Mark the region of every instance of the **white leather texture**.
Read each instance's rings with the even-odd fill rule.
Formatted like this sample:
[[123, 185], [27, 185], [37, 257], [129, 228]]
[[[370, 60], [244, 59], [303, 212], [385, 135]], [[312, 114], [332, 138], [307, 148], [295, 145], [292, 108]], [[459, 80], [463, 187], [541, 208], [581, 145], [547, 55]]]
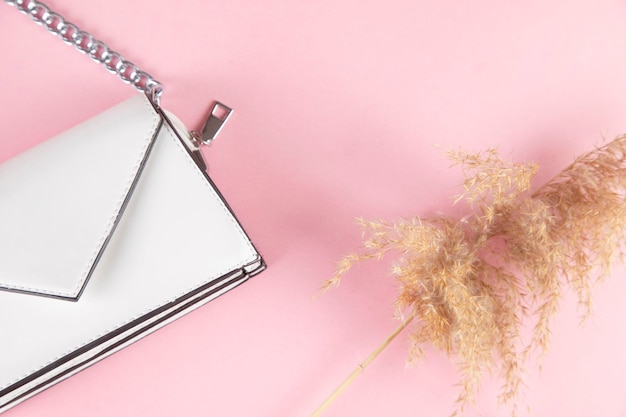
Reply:
[[104, 342], [82, 352], [66, 362], [18, 387], [0, 400], [0, 414], [34, 395], [59, 382], [75, 374], [89, 366], [105, 358], [153, 332], [203, 305], [239, 285], [248, 278], [239, 276], [224, 283], [221, 282], [202, 291], [192, 297], [186, 306], [182, 307], [178, 304], [169, 305], [165, 310], [147, 320], [140, 322], [117, 335], [108, 339]]
[[[90, 343], [159, 308], [171, 308], [169, 303], [186, 294], [258, 259], [259, 255], [216, 191], [196, 165], [169, 126], [164, 125], [159, 131], [147, 162], [130, 201], [112, 238], [79, 300], [75, 302], [0, 290], [0, 321], [3, 335], [0, 347], [0, 391], [5, 390], [4, 396], [0, 397], [0, 409], [5, 408], [24, 388], [7, 392], [8, 387], [16, 386], [30, 375], [82, 348], [96, 349]], [[136, 117], [127, 108], [144, 107], [145, 97], [139, 96], [110, 110], [121, 114], [115, 123], [123, 123], [124, 113], [128, 118]], [[30, 262], [38, 264], [41, 255], [47, 263], [49, 254], [31, 253]], [[105, 177], [117, 167], [107, 165], [100, 173]], [[89, 122], [89, 130], [100, 123]]]
[[133, 100], [103, 114], [0, 165], [0, 228], [2, 235], [0, 242], [0, 287], [63, 297], [76, 297], [83, 286], [102, 246], [111, 232], [123, 202], [137, 173], [146, 151], [154, 136], [160, 119], [146, 100]]

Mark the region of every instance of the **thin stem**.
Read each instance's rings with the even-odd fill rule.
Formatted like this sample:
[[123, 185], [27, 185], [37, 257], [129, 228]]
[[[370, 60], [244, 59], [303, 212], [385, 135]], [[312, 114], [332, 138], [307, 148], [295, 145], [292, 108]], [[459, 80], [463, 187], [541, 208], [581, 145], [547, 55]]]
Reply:
[[407, 326], [415, 317], [417, 313], [413, 312], [410, 316], [405, 319], [399, 327], [395, 329], [393, 333], [367, 357], [365, 361], [358, 365], [344, 381], [328, 396], [324, 402], [320, 404], [316, 410], [312, 413], [310, 417], [317, 417], [354, 381], [365, 369]]

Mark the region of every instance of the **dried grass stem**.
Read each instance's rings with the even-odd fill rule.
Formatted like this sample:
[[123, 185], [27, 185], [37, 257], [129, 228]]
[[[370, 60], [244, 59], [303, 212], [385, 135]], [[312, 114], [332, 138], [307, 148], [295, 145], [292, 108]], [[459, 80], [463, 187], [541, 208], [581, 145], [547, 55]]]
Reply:
[[338, 387], [321, 403], [311, 415], [311, 417], [316, 417], [322, 414], [325, 409], [350, 385], [353, 383], [356, 378], [364, 372], [364, 371], [378, 356], [411, 322], [416, 316], [416, 314], [411, 314], [403, 321], [401, 325], [396, 328], [392, 334], [367, 357], [365, 361], [358, 365]]

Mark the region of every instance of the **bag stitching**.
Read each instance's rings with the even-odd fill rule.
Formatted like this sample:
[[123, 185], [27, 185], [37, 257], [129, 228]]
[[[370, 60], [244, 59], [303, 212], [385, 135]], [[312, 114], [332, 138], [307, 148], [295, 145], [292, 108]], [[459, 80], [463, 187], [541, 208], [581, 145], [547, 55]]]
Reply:
[[157, 114], [146, 98], [142, 102], [145, 107], [147, 107], [152, 114], [152, 124], [147, 137], [144, 142], [139, 158], [133, 167], [130, 178], [124, 187], [122, 196], [115, 205], [114, 213], [105, 227], [104, 234], [100, 238], [97, 245], [81, 275], [81, 279], [74, 287], [72, 291], [56, 291], [34, 286], [26, 286], [10, 284], [4, 284], [7, 289], [20, 290], [40, 293], [50, 295], [70, 297], [74, 296], [79, 289], [83, 286], [86, 280], [94, 261], [101, 249], [103, 244], [109, 235], [112, 227], [121, 209], [123, 202], [128, 194], [133, 182], [137, 175], [140, 166], [152, 138], [155, 136], [158, 125], [159, 118]]
[[139, 173], [138, 171], [148, 149], [151, 141], [156, 139], [155, 137], [158, 133], [159, 119], [158, 115], [148, 101], [148, 99], [144, 97], [142, 101], [143, 105], [153, 113], [152, 126], [148, 135], [144, 141], [144, 146], [140, 155], [133, 168], [131, 176], [125, 186], [124, 191], [116, 204], [116, 208], [107, 225], [104, 234], [99, 241], [96, 249], [92, 255], [86, 267], [81, 280], [74, 289], [73, 293], [75, 293], [85, 282], [95, 260], [101, 250], [102, 246], [109, 235], [122, 207], [124, 201], [128, 195], [134, 181]]

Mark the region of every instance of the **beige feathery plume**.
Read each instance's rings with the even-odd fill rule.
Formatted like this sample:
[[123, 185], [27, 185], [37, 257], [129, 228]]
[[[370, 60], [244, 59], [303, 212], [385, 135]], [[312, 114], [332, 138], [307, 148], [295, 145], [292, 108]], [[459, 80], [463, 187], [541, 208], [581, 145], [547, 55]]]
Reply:
[[[455, 415], [472, 402], [481, 382], [481, 375], [488, 369], [500, 369], [503, 382], [500, 400], [516, 409], [524, 369], [530, 352], [537, 348], [544, 352], [548, 348], [550, 320], [556, 314], [565, 288], [573, 288], [587, 315], [590, 307], [592, 285], [609, 274], [612, 261], [622, 253], [626, 223], [626, 135], [580, 157], [545, 185], [531, 193], [531, 182], [538, 169], [537, 164], [516, 164], [503, 161], [493, 149], [482, 153], [450, 152], [449, 156], [466, 174], [462, 193], [457, 200], [467, 201], [472, 212], [460, 219], [441, 216], [406, 219], [390, 223], [358, 219], [365, 232], [362, 250], [346, 256], [338, 263], [336, 275], [324, 283], [323, 290], [337, 284], [353, 265], [366, 260], [394, 256], [392, 271], [400, 287], [396, 303], [397, 311], [415, 319], [410, 328], [413, 347], [409, 355], [410, 360], [420, 359], [423, 345], [428, 344], [457, 357], [461, 390], [457, 400]], [[521, 327], [530, 323], [534, 329], [530, 340], [524, 341], [520, 333]]]

